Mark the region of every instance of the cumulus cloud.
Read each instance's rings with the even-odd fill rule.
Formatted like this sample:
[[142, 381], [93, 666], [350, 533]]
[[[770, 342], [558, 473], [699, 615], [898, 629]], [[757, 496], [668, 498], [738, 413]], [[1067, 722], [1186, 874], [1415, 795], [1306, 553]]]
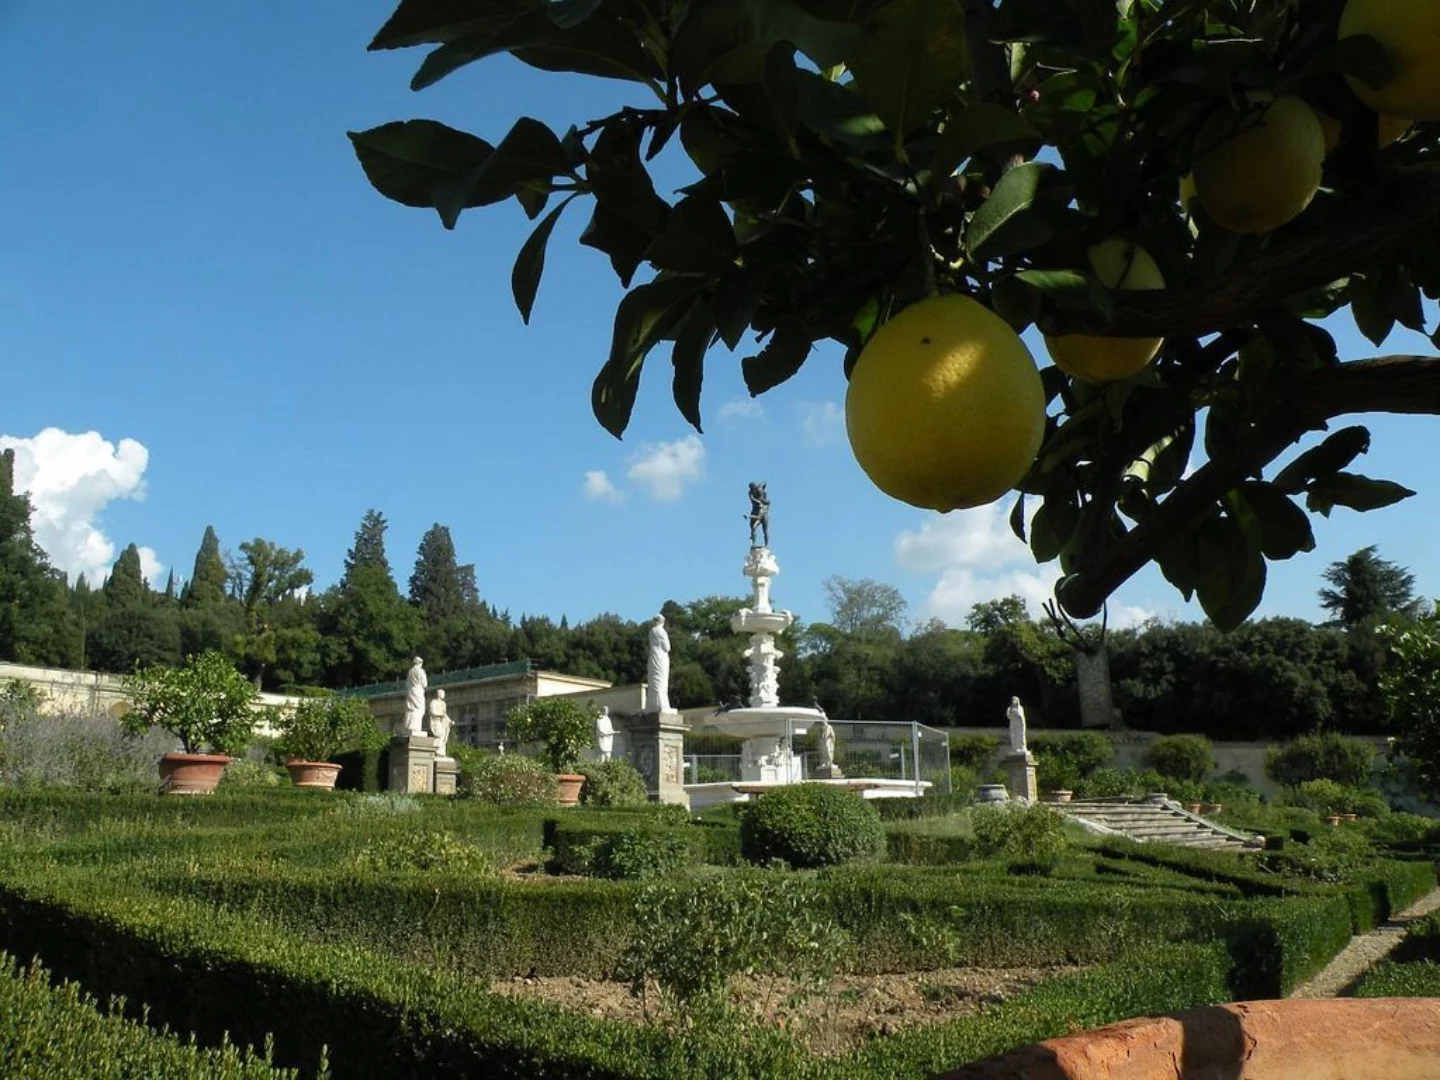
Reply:
[[590, 470], [585, 473], [584, 480], [584, 492], [587, 498], [592, 500], [618, 503], [622, 501], [623, 496], [615, 486], [605, 470]]
[[827, 401], [819, 403], [806, 405], [802, 414], [801, 427], [805, 440], [809, 445], [821, 447], [833, 444], [839, 441], [844, 429], [844, 417], [843, 410], [837, 402]]
[[698, 436], [690, 435], [672, 442], [651, 444], [646, 442], [631, 458], [626, 478], [643, 489], [654, 499], [660, 501], [674, 501], [682, 495], [687, 485], [699, 479], [704, 473], [705, 448]]
[[717, 416], [722, 423], [734, 420], [745, 420], [758, 419], [764, 416], [764, 410], [762, 404], [754, 398], [737, 398], [724, 403], [718, 411]]
[[[30, 439], [0, 434], [0, 449], [15, 450], [15, 488], [28, 492], [34, 509], [32, 520], [36, 540], [53, 564], [73, 578], [82, 572], [96, 585], [108, 575], [117, 553], [115, 545], [97, 523], [106, 505], [118, 499], [143, 500], [145, 493], [143, 474], [148, 465], [148, 449], [136, 440], [127, 438], [113, 444], [94, 431], [76, 434], [49, 427]], [[161, 584], [165, 568], [152, 548], [140, 547], [142, 571], [152, 584]]]

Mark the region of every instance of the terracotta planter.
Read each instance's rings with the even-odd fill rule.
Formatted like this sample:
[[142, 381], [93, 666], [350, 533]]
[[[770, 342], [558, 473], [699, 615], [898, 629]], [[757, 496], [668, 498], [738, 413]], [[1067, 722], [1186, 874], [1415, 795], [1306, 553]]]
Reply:
[[1186, 804], [1186, 810], [1193, 815], [1200, 815], [1204, 804], [1197, 803]]
[[964, 1067], [941, 1080], [1168, 1080], [1208, 1077], [1277, 1080], [1429, 1080], [1440, 1075], [1440, 999], [1296, 999], [1240, 1003], [1190, 1010], [1171, 1017], [1137, 1019], [1054, 1039]]
[[1332, 826], [1338, 826], [1342, 820], [1340, 815], [1330, 815], [1325, 818], [1328, 825]]
[[1071, 803], [1073, 792], [1067, 789], [1058, 789], [1043, 793], [1042, 798], [1043, 802], [1055, 804]]
[[573, 807], [579, 803], [581, 790], [585, 781], [585, 776], [578, 774], [561, 773], [556, 776], [558, 783], [558, 802], [561, 807]]
[[342, 766], [331, 762], [308, 761], [297, 759], [291, 759], [286, 762], [286, 767], [289, 772], [294, 786], [327, 790], [333, 790]]
[[1209, 815], [1218, 814], [1222, 813], [1224, 808], [1223, 804], [1203, 804], [1202, 813]]
[[162, 794], [187, 795], [207, 795], [214, 793], [226, 766], [231, 760], [230, 756], [219, 754], [193, 754], [177, 752], [163, 754], [159, 762]]

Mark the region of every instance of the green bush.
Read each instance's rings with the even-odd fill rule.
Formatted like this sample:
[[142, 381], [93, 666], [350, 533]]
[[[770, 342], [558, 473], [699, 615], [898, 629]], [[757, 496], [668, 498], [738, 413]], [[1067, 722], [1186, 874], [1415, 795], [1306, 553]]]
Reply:
[[740, 845], [743, 856], [753, 863], [766, 864], [777, 858], [796, 868], [809, 868], [835, 865], [852, 859], [877, 856], [884, 850], [885, 838], [879, 813], [866, 801], [842, 788], [819, 784], [798, 784], [766, 792], [755, 803], [746, 805], [740, 820]]
[[384, 872], [439, 869], [481, 875], [493, 875], [496, 868], [484, 851], [452, 833], [444, 830], [428, 829], [421, 831], [407, 831], [378, 839], [362, 848], [354, 861], [360, 869]]
[[1440, 998], [1440, 961], [1418, 961], [1407, 963], [1398, 963], [1391, 961], [1382, 961], [1366, 973], [1354, 990], [1354, 996], [1361, 998], [1394, 998], [1399, 997]]
[[541, 755], [555, 773], [572, 773], [578, 765], [580, 752], [593, 741], [596, 711], [564, 697], [549, 697], [537, 699], [515, 707], [507, 714], [506, 727], [509, 736], [520, 743], [542, 743]]
[[1373, 747], [1365, 741], [1332, 733], [1302, 736], [1280, 747], [1272, 748], [1267, 754], [1264, 767], [1267, 776], [1275, 782], [1295, 788], [1308, 781], [1329, 780], [1348, 787], [1367, 786], [1371, 777], [1375, 752]]
[[120, 720], [125, 728], [138, 736], [157, 726], [179, 738], [186, 753], [206, 751], [235, 755], [250, 743], [259, 717], [252, 707], [258, 693], [253, 683], [220, 652], [208, 651], [190, 658], [178, 669], [156, 664], [123, 677], [124, 686], [133, 706]]
[[1149, 767], [1168, 779], [1201, 783], [1215, 768], [1216, 764], [1212, 745], [1209, 739], [1200, 735], [1172, 735], [1159, 737], [1147, 748], [1146, 761]]
[[556, 874], [574, 874], [613, 879], [646, 879], [664, 875], [694, 862], [694, 852], [686, 837], [670, 829], [636, 827], [609, 830], [556, 831], [553, 835], [550, 868]]
[[385, 741], [368, 706], [359, 698], [343, 697], [330, 691], [301, 698], [291, 709], [280, 711], [276, 725], [281, 733], [275, 744], [277, 752], [285, 757], [318, 762], [328, 761], [339, 753], [380, 747]]
[[1042, 803], [1029, 806], [975, 807], [971, 821], [975, 849], [983, 856], [1001, 856], [1038, 870], [1053, 867], [1066, 845], [1061, 815]]
[[648, 796], [643, 778], [633, 766], [622, 760], [586, 762], [578, 767], [578, 772], [586, 777], [581, 796], [581, 803], [598, 807], [629, 807], [642, 806], [648, 804]]
[[260, 788], [275, 787], [280, 784], [282, 772], [268, 762], [248, 757], [238, 757], [231, 760], [226, 766], [219, 783], [225, 788]]
[[554, 806], [558, 797], [558, 784], [554, 773], [537, 760], [518, 754], [501, 755], [476, 752], [460, 760], [461, 771], [457, 786], [457, 794], [498, 806], [511, 807]]
[[113, 1001], [107, 1010], [72, 981], [52, 986], [47, 973], [36, 963], [22, 970], [11, 956], [0, 951], [0, 1062], [4, 1075], [12, 1080], [37, 1080], [44, 1077], [103, 1077], [115, 1080], [148, 1080], [162, 1076], [168, 1080], [284, 1080], [298, 1074], [272, 1068], [267, 1057], [240, 1051], [227, 1040], [215, 1050], [183, 1044], [165, 1031], [158, 1032], [123, 1018], [124, 1001]]
[[968, 769], [977, 774], [984, 772], [987, 766], [991, 764], [1002, 744], [1002, 740], [997, 736], [951, 732], [949, 736], [950, 761], [952, 768], [957, 766]]
[[1042, 790], [1074, 790], [1096, 770], [1110, 764], [1114, 757], [1114, 745], [1109, 738], [1097, 732], [1077, 732], [1064, 734], [1037, 735], [1029, 740], [1029, 747], [1036, 755], [1037, 781]]
[[1308, 843], [1287, 845], [1282, 850], [1261, 852], [1257, 857], [1257, 865], [1270, 871], [1330, 883], [1342, 883], [1352, 881], [1374, 861], [1374, 847], [1359, 829], [1332, 826], [1319, 832]]

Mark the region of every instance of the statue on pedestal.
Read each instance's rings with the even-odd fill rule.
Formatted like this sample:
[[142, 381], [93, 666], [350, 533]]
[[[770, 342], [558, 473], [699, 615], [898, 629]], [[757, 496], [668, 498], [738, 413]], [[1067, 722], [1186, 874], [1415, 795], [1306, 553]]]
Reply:
[[422, 657], [415, 656], [407, 674], [406, 683], [404, 726], [404, 735], [425, 735], [424, 723], [426, 707], [425, 694], [428, 684], [428, 678], [423, 668]]
[[601, 761], [610, 761], [611, 757], [615, 731], [612, 719], [609, 714], [609, 707], [604, 705], [595, 719], [595, 732], [597, 752]]
[[1011, 750], [1015, 754], [1024, 754], [1028, 752], [1026, 737], [1026, 716], [1022, 705], [1018, 697], [1013, 695], [1007, 713]]
[[820, 757], [818, 773], [821, 777], [832, 778], [836, 776], [837, 772], [835, 765], [835, 749], [836, 737], [835, 730], [826, 717], [822, 714], [818, 727], [818, 738]]
[[445, 700], [445, 689], [437, 689], [436, 695], [431, 700], [428, 707], [428, 725], [430, 734], [438, 741], [436, 751], [437, 757], [445, 757], [447, 753], [447, 746], [452, 727], [452, 722], [448, 715], [448, 707]]
[[647, 662], [647, 703], [649, 707], [661, 712], [671, 711], [668, 687], [670, 664], [670, 642], [664, 626], [665, 621], [663, 615], [656, 615], [649, 633], [649, 648]]
[[765, 482], [750, 482], [749, 487], [749, 495], [751, 507], [748, 517], [751, 546], [756, 546], [756, 534], [757, 528], [762, 531], [763, 539], [761, 546], [769, 547], [769, 513], [770, 505]]

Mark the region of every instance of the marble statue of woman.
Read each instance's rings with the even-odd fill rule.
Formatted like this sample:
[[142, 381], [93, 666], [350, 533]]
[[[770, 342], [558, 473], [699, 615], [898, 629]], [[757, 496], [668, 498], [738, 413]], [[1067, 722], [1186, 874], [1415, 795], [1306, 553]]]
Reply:
[[601, 761], [607, 761], [611, 760], [615, 730], [608, 706], [602, 706], [600, 713], [595, 717], [595, 735], [597, 752]]
[[1007, 711], [1011, 749], [1012, 753], [1027, 753], [1026, 728], [1026, 719], [1023, 707], [1018, 697], [1012, 696], [1011, 702]]
[[425, 735], [424, 724], [426, 707], [425, 694], [428, 684], [428, 678], [422, 666], [422, 658], [417, 656], [413, 660], [412, 665], [407, 673], [404, 724], [406, 735]]
[[664, 712], [671, 710], [668, 688], [670, 664], [670, 642], [664, 626], [665, 621], [663, 615], [656, 615], [649, 633], [649, 649], [647, 663], [647, 699], [651, 708]]
[[448, 707], [445, 700], [445, 689], [437, 689], [435, 697], [431, 699], [428, 708], [428, 724], [430, 733], [438, 742], [435, 753], [439, 757], [446, 757], [448, 740], [452, 727], [452, 722], [448, 715]]
[[836, 740], [835, 731], [829, 720], [822, 715], [819, 726], [820, 768], [827, 777], [834, 768], [835, 762], [835, 744]]

